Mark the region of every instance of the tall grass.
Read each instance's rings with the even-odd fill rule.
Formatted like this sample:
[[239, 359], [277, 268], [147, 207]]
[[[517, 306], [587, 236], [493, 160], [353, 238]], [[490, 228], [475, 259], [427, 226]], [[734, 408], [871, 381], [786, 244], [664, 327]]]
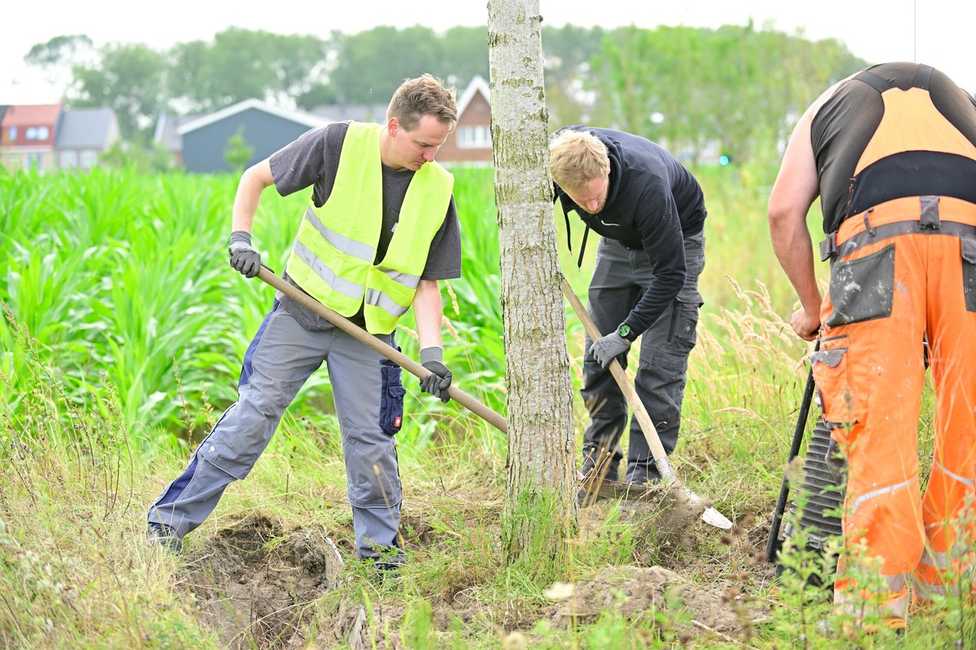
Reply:
[[[11, 389], [0, 396], [14, 411], [23, 390], [23, 352], [15, 345], [10, 323], [24, 328], [40, 347], [42, 359], [62, 373], [69, 398], [81, 405], [104, 389], [116, 396], [126, 430], [134, 445], [193, 443], [217, 412], [234, 399], [242, 354], [274, 300], [271, 289], [261, 283], [243, 279], [227, 266], [225, 248], [236, 178], [173, 174], [149, 176], [131, 172], [95, 170], [86, 174], [0, 173], [0, 300], [8, 316], [0, 321], [0, 367]], [[778, 267], [768, 241], [764, 204], [773, 169], [757, 167], [713, 167], [696, 170], [706, 192], [706, 266], [700, 282], [704, 298], [698, 347], [692, 354], [684, 417], [686, 471], [705, 479], [718, 476], [709, 459], [729, 455], [745, 463], [756, 450], [773, 451], [790, 429], [789, 416], [801, 391], [803, 344], [791, 335], [784, 319], [794, 304], [792, 291]], [[459, 384], [502, 413], [506, 404], [496, 216], [490, 168], [455, 169], [455, 196], [462, 227], [462, 278], [444, 283], [446, 355]], [[505, 448], [502, 436], [453, 404], [444, 405], [421, 394], [417, 383], [407, 376], [407, 417], [400, 438], [408, 450], [423, 450], [432, 439], [447, 440], [459, 432], [497, 451]], [[271, 188], [264, 193], [255, 222], [255, 242], [267, 264], [280, 271], [309, 193], [303, 191], [282, 200]], [[289, 410], [289, 416], [335, 432], [327, 373], [314, 373]], [[582, 270], [575, 267], [582, 229], [574, 222], [570, 252], [562, 219], [555, 219], [562, 270], [576, 291], [585, 296], [597, 246], [592, 236]], [[567, 306], [567, 334], [576, 387], [581, 384], [582, 329]], [[399, 327], [398, 342], [408, 355], [418, 355], [412, 315]], [[779, 459], [759, 468], [765, 486], [773, 490]], [[578, 402], [580, 424], [586, 412]], [[814, 209], [810, 226], [820, 217]]]
[[[193, 647], [216, 643], [181, 596], [173, 560], [150, 554], [139, 544], [145, 504], [171, 479], [195, 441], [234, 397], [242, 354], [274, 299], [270, 287], [242, 278], [226, 266], [226, 243], [235, 178], [96, 171], [85, 174], [0, 174], [0, 304], [0, 442], [0, 645]], [[364, 602], [393, 603], [403, 611], [401, 640], [416, 645], [495, 647], [508, 631], [535, 623], [530, 636], [539, 647], [668, 646], [681, 641], [661, 611], [635, 622], [608, 610], [591, 623], [557, 627], [545, 621], [545, 586], [532, 571], [504, 566], [500, 517], [505, 439], [459, 407], [430, 399], [407, 377], [407, 421], [398, 441], [405, 487], [404, 530], [412, 560], [399, 587], [375, 586], [354, 567], [347, 588], [323, 601], [359, 592]], [[674, 460], [679, 475], [736, 520], [763, 519], [774, 501], [804, 380], [804, 344], [793, 337], [784, 319], [795, 301], [768, 244], [764, 205], [771, 169], [699, 169], [709, 210], [699, 345], [692, 353], [679, 447]], [[297, 525], [320, 525], [341, 542], [351, 537], [338, 432], [325, 371], [315, 373], [288, 411], [280, 430], [243, 489], [231, 488], [203, 529], [188, 540], [191, 548], [227, 519], [261, 508]], [[460, 385], [502, 412], [505, 392], [496, 218], [490, 169], [458, 169], [455, 188], [463, 240], [463, 278], [444, 283], [446, 355]], [[770, 646], [872, 644], [871, 639], [800, 638], [814, 627], [796, 625], [784, 611], [806, 601], [802, 590], [768, 589], [768, 574], [726, 544], [705, 541], [684, 561], [693, 580], [729, 584], [744, 572], [751, 593], [781, 609], [756, 639]], [[668, 560], [655, 531], [632, 526], [618, 506], [580, 532], [562, 579], [583, 580], [601, 567]], [[269, 265], [280, 272], [307, 194], [281, 199], [268, 189], [255, 220], [255, 242]], [[562, 270], [576, 291], [585, 296], [597, 243], [592, 237], [582, 270], [575, 267], [581, 228], [575, 223], [570, 253], [561, 220], [556, 221]], [[950, 606], [914, 622], [908, 641], [941, 635], [943, 621], [962, 630], [961, 608]], [[567, 336], [576, 386], [581, 382], [582, 330], [567, 308]], [[398, 342], [411, 357], [418, 352], [411, 318], [398, 330]], [[477, 610], [462, 623], [443, 620], [443, 608]], [[931, 448], [931, 420], [924, 421], [922, 454]], [[578, 433], [586, 422], [585, 408], [576, 400]]]

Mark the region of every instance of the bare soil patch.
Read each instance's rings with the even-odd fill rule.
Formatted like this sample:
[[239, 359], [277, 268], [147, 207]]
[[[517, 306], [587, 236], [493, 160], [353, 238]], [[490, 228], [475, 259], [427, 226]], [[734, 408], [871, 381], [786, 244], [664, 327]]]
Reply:
[[206, 545], [189, 556], [182, 571], [183, 582], [198, 600], [203, 621], [216, 630], [223, 646], [234, 648], [280, 648], [301, 646], [306, 624], [311, 615], [313, 601], [337, 584], [341, 561], [325, 531], [315, 527], [284, 530], [280, 523], [263, 514], [255, 514], [217, 532]]
[[693, 636], [708, 631], [734, 636], [739, 634], [747, 623], [749, 613], [740, 608], [737, 603], [728, 601], [721, 593], [695, 585], [673, 571], [657, 566], [651, 567], [619, 566], [605, 568], [591, 579], [576, 584], [573, 595], [565, 601], [551, 608], [549, 615], [558, 624], [567, 624], [574, 619], [578, 622], [593, 622], [604, 612], [615, 611], [632, 620], [653, 615], [657, 612], [666, 612], [676, 631]]

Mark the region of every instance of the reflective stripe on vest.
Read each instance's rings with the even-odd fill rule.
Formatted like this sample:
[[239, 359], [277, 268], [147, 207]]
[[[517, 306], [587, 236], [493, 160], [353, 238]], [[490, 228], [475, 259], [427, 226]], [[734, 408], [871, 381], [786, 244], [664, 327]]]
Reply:
[[336, 248], [347, 254], [367, 262], [372, 263], [376, 255], [376, 251], [375, 247], [356, 241], [329, 228], [322, 224], [314, 210], [310, 207], [306, 211], [305, 217], [316, 230], [330, 243]]
[[337, 291], [351, 298], [360, 298], [365, 290], [364, 286], [355, 284], [337, 276], [335, 272], [306, 248], [302, 242], [296, 241], [293, 246], [293, 254], [308, 266], [324, 282]]
[[288, 275], [310, 295], [343, 316], [352, 316], [362, 307], [367, 330], [376, 334], [388, 334], [411, 305], [425, 265], [431, 242], [443, 222], [449, 205], [453, 183], [453, 177], [435, 162], [426, 163], [413, 175], [401, 205], [398, 223], [383, 259], [375, 260], [382, 224], [382, 169], [380, 155], [381, 125], [351, 122], [343, 143], [333, 189], [326, 203], [320, 208], [307, 208], [286, 267]]

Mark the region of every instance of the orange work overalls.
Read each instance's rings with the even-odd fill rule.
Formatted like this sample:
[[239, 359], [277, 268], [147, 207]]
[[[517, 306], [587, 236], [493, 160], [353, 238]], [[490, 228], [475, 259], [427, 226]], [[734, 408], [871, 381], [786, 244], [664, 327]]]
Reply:
[[[911, 194], [868, 205], [862, 202], [821, 245], [822, 257], [832, 262], [829, 292], [821, 307], [821, 349], [813, 355], [813, 369], [825, 417], [848, 463], [848, 479], [843, 525], [847, 549], [857, 546], [879, 560], [889, 593], [881, 595], [892, 621], [905, 621], [914, 574], [916, 595], [924, 598], [944, 588], [943, 581], [973, 567], [974, 509], [968, 509], [969, 525], [960, 525], [960, 516], [976, 494], [976, 204], [970, 199], [936, 193], [953, 183], [931, 183], [932, 193], [919, 193], [911, 174], [933, 174], [926, 161], [947, 165], [976, 188], [976, 145], [939, 112], [927, 87], [932, 69], [922, 65], [912, 87], [899, 87], [881, 76], [864, 71], [845, 83], [866, 83], [882, 96], [883, 115], [856, 163], [850, 186], [869, 181], [865, 171], [887, 166]], [[924, 496], [920, 496], [917, 433], [924, 373], [922, 339], [929, 340], [929, 357], [937, 395], [935, 449], [930, 478]], [[840, 561], [835, 597], [841, 603], [851, 597], [850, 561]]]

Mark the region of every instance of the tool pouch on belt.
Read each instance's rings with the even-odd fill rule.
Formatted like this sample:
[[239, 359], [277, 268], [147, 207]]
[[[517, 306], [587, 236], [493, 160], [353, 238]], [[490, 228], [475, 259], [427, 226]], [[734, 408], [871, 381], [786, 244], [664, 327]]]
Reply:
[[832, 312], [826, 322], [827, 326], [833, 327], [890, 316], [892, 312], [895, 262], [895, 245], [891, 244], [877, 252], [853, 260], [837, 262], [832, 268], [829, 290]]
[[823, 339], [819, 351], [814, 352], [811, 356], [812, 369], [823, 413], [823, 417], [836, 439], [843, 444], [849, 440], [847, 434], [855, 423], [863, 419], [859, 411], [861, 403], [852, 384], [851, 370], [848, 357], [848, 339], [846, 334]]
[[393, 361], [385, 360], [381, 362], [382, 380], [380, 410], [380, 426], [383, 432], [390, 436], [394, 435], [401, 429], [403, 416], [403, 405], [405, 390], [402, 385], [401, 376], [401, 370]]

